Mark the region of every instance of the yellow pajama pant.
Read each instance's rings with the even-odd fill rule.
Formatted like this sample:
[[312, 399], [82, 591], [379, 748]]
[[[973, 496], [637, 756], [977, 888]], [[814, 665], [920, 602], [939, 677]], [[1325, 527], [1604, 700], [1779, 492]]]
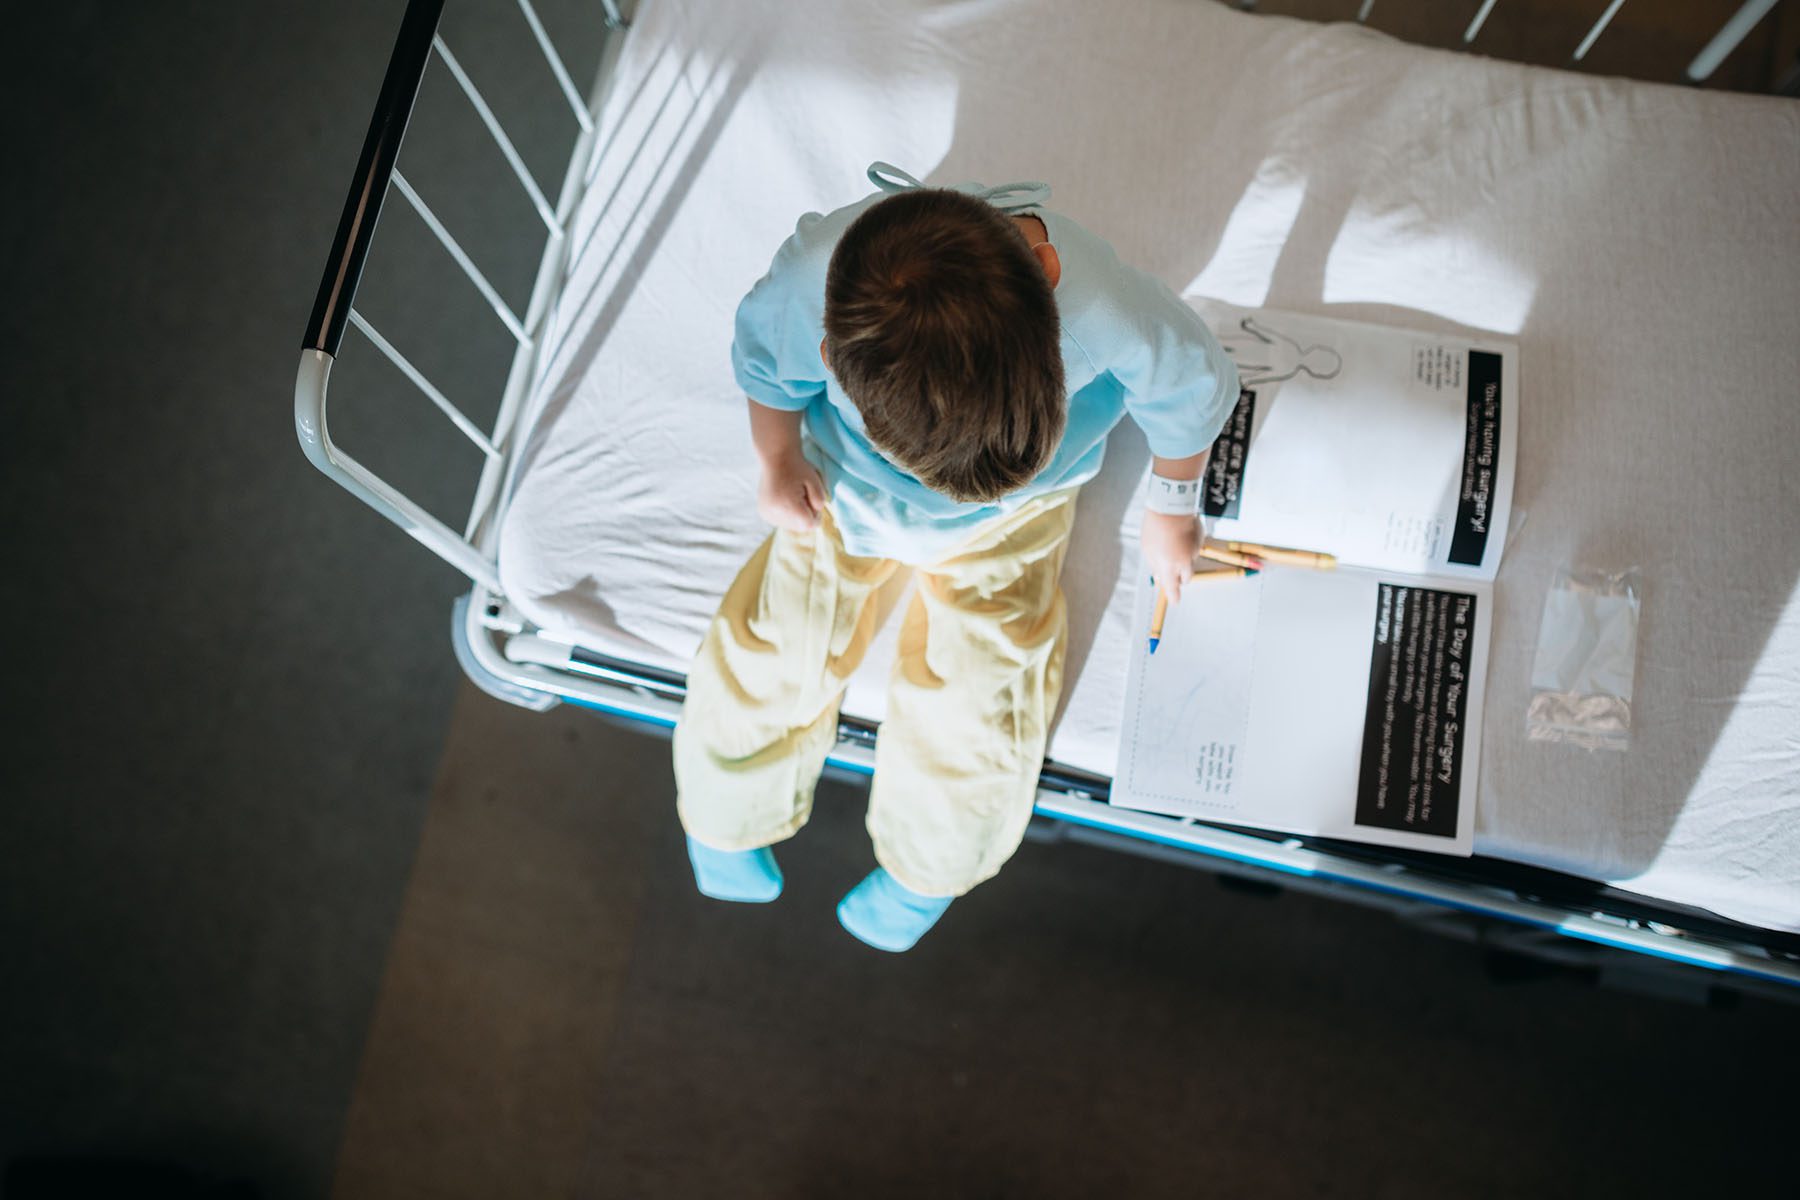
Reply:
[[[918, 586], [904, 616], [876, 758], [867, 824], [878, 862], [907, 887], [924, 895], [960, 895], [996, 873], [1018, 847], [1030, 817], [1050, 719], [1060, 693], [1067, 620], [1059, 577], [1074, 513], [1074, 489], [1030, 500], [1016, 512], [982, 527], [945, 559], [916, 566]], [[687, 699], [672, 743], [681, 822], [691, 838], [719, 850], [741, 850], [768, 845], [793, 835], [809, 817], [816, 780], [835, 741], [839, 699], [881, 622], [880, 593], [904, 564], [847, 554], [828, 511], [809, 534], [777, 531], [749, 558], [724, 598], [689, 673]]]

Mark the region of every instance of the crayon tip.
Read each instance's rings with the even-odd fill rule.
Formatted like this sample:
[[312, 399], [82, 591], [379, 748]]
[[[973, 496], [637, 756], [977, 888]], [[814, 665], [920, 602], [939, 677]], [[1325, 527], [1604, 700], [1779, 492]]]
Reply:
[[1154, 655], [1160, 642], [1160, 638], [1149, 638], [1149, 653]]

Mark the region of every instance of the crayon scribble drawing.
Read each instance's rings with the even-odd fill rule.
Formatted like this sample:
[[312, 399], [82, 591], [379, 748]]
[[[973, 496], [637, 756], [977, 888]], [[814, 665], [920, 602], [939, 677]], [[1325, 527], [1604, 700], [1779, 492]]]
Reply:
[[[1242, 740], [1247, 723], [1261, 580], [1248, 577], [1189, 590], [1167, 615], [1163, 642], [1154, 657], [1140, 644], [1134, 669], [1139, 679], [1133, 720], [1137, 752], [1132, 761], [1134, 789], [1174, 796], [1191, 795], [1196, 776], [1229, 755]], [[1225, 790], [1215, 788], [1208, 807], [1227, 805]], [[1147, 621], [1148, 597], [1139, 600]], [[1221, 636], [1220, 630], [1233, 630], [1232, 636]]]

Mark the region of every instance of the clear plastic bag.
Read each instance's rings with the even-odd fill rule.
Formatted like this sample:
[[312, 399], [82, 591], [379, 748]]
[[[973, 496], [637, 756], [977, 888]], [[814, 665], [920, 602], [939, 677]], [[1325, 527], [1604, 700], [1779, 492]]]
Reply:
[[1639, 610], [1639, 587], [1635, 568], [1616, 573], [1589, 568], [1562, 568], [1553, 579], [1546, 595], [1531, 683], [1533, 691], [1526, 711], [1526, 730], [1529, 740], [1571, 743], [1591, 749], [1623, 751], [1629, 746]]

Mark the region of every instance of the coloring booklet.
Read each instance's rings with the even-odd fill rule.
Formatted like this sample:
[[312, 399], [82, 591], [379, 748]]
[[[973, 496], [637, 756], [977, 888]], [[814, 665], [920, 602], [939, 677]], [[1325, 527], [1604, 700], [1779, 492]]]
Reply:
[[1240, 402], [1211, 450], [1201, 496], [1212, 540], [1309, 551], [1336, 557], [1332, 568], [1267, 564], [1257, 576], [1195, 581], [1168, 610], [1154, 654], [1148, 643], [1156, 591], [1146, 580], [1139, 587], [1121, 741], [1110, 801], [1122, 807], [1255, 827], [1464, 855], [1471, 854], [1493, 581], [1510, 514], [1518, 409], [1516, 346], [1189, 299], [1239, 364]]

